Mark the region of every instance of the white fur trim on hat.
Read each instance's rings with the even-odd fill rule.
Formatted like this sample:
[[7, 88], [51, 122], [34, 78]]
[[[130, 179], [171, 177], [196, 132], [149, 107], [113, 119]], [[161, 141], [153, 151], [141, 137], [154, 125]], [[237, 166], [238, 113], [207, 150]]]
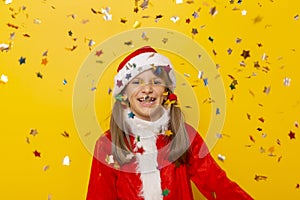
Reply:
[[121, 68], [116, 76], [115, 75], [114, 81], [114, 85], [113, 96], [116, 97], [126, 86], [132, 79], [141, 73], [156, 66], [163, 66], [168, 72], [169, 77], [172, 83], [171, 84], [170, 88], [173, 92], [176, 86], [176, 79], [174, 69], [169, 59], [166, 57], [158, 53], [152, 52], [146, 52], [144, 53], [138, 54], [138, 55], [132, 58], [125, 64], [123, 68]]

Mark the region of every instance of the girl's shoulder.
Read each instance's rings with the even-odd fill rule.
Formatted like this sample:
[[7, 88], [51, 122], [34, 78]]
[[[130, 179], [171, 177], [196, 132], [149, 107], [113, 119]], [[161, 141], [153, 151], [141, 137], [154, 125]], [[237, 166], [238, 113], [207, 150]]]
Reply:
[[110, 130], [105, 131], [97, 140], [96, 143], [96, 148], [100, 148], [101, 147], [103, 149], [110, 149], [111, 147], [112, 142]]

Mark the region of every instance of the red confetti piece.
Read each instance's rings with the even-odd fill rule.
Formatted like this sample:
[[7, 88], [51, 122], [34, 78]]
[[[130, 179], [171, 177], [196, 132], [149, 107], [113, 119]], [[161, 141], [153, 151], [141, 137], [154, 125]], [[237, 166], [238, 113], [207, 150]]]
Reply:
[[291, 139], [296, 139], [295, 136], [295, 132], [290, 131], [288, 135], [290, 138]]
[[36, 150], [33, 152], [35, 157], [41, 157], [41, 153]]

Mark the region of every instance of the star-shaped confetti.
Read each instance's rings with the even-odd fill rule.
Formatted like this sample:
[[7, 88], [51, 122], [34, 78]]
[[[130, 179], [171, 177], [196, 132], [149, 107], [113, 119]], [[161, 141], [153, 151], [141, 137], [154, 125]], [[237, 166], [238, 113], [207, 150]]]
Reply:
[[194, 35], [198, 34], [198, 32], [197, 28], [192, 28], [192, 34]]
[[36, 150], [33, 152], [33, 153], [35, 157], [41, 157], [41, 153]]
[[169, 136], [173, 135], [173, 132], [170, 130], [166, 130], [165, 133], [166, 136]]
[[41, 64], [45, 66], [46, 66], [48, 62], [47, 58], [43, 58]]
[[173, 16], [169, 19], [174, 23], [175, 23], [181, 18], [178, 16]]
[[168, 189], [164, 189], [162, 192], [163, 197], [164, 196], [168, 196], [170, 192], [170, 190]]
[[99, 51], [96, 51], [95, 55], [99, 57], [100, 56], [104, 53], [103, 52], [102, 50], [97, 50]]
[[19, 60], [19, 64], [21, 65], [26, 63], [26, 58], [21, 56]]
[[132, 76], [131, 75], [131, 74], [132, 73], [127, 73], [125, 77], [128, 81]]
[[129, 112], [131, 113], [128, 113], [128, 117], [133, 119], [135, 115], [133, 112]]
[[296, 139], [295, 136], [295, 132], [291, 131], [290, 131], [288, 135], [290, 139]]
[[2, 83], [6, 84], [8, 81], [8, 76], [4, 75], [3, 73], [0, 78], [0, 83]]
[[187, 18], [186, 21], [187, 25], [188, 24], [191, 22], [190, 18]]
[[164, 70], [168, 73], [169, 73], [171, 69], [170, 65], [166, 65], [168, 66], [164, 66]]
[[199, 18], [199, 13], [195, 11], [194, 12], [192, 15], [194, 18], [194, 19]]
[[143, 154], [145, 151], [143, 147], [138, 147], [136, 151], [136, 153]]
[[241, 55], [245, 60], [247, 58], [250, 57], [250, 51], [244, 50], [243, 51]]
[[123, 86], [122, 80], [117, 80], [117, 86], [119, 87]]

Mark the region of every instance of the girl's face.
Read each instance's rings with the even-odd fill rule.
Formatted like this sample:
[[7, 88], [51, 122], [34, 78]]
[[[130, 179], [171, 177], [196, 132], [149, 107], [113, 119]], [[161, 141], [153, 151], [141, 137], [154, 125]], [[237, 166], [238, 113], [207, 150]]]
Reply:
[[148, 70], [143, 72], [131, 80], [128, 84], [125, 90], [125, 95], [127, 95], [130, 105], [131, 110], [138, 118], [143, 119], [148, 121], [152, 121], [156, 120], [161, 116], [162, 112], [162, 103], [164, 99], [163, 93], [165, 92], [165, 81], [154, 74], [151, 70]]

